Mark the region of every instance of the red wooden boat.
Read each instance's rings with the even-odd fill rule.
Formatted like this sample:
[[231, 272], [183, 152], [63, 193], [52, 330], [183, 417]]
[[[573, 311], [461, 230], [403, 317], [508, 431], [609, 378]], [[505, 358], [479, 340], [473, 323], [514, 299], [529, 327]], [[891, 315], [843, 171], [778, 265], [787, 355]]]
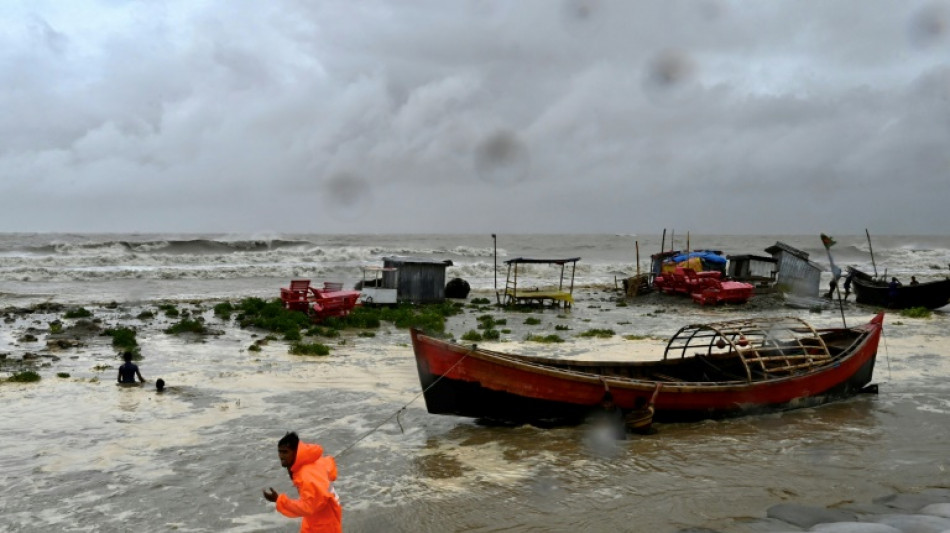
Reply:
[[815, 329], [798, 318], [765, 318], [686, 326], [669, 340], [662, 359], [651, 361], [579, 361], [509, 354], [443, 341], [412, 330], [411, 335], [418, 371], [428, 411], [434, 414], [447, 414], [512, 423], [530, 423], [541, 426], [579, 423], [600, 406], [606, 391], [610, 391], [617, 406], [626, 413], [652, 396], [659, 385], [654, 417], [658, 421], [678, 421], [717, 418], [816, 405], [861, 391], [871, 380], [884, 317], [882, 312], [866, 324], [850, 328]]

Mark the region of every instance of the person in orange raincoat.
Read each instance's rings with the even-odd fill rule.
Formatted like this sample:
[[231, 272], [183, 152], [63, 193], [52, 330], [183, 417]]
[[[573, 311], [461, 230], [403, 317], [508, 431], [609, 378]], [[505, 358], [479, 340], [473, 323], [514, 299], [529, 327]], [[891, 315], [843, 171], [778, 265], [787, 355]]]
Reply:
[[294, 485], [298, 489], [299, 499], [294, 500], [284, 493], [279, 494], [272, 488], [262, 491], [266, 501], [275, 502], [277, 511], [291, 518], [303, 517], [300, 533], [342, 533], [342, 510], [337, 496], [332, 485], [337, 476], [336, 462], [332, 456], [324, 456], [322, 447], [317, 444], [300, 442], [298, 435], [291, 431], [278, 441], [278, 455], [282, 466], [287, 468]]

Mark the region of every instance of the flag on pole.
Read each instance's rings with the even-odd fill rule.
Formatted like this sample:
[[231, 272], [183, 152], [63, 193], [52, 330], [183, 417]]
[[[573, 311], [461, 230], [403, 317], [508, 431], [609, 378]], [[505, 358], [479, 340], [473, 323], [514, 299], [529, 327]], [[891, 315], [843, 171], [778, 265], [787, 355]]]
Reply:
[[834, 239], [827, 235], [823, 233], [820, 236], [821, 240], [823, 244], [826, 249], [830, 249], [836, 242]]
[[833, 238], [823, 233], [819, 235], [828, 255], [830, 265], [834, 282], [835, 284], [841, 276], [841, 271], [835, 264], [833, 259], [831, 255], [830, 249], [836, 242]]

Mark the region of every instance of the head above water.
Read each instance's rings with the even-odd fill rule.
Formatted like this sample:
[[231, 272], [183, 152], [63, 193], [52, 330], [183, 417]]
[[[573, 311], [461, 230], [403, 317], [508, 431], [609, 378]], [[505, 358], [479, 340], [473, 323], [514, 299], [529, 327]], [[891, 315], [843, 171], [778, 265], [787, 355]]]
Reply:
[[296, 459], [296, 454], [298, 446], [300, 440], [298, 436], [295, 432], [288, 432], [278, 441], [278, 455], [282, 466], [288, 469], [292, 467]]
[[131, 351], [125, 351], [123, 354], [123, 358], [125, 362], [131, 362], [133, 357], [133, 355]]
[[156, 382], [156, 388], [158, 392], [162, 392], [165, 386], [165, 382], [163, 379], [159, 378]]

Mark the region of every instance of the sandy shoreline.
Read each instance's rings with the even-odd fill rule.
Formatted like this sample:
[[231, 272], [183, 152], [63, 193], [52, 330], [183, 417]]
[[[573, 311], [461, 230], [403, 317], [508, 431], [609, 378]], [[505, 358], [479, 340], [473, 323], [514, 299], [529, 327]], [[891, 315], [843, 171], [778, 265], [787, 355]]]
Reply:
[[[522, 353], [543, 353], [557, 357], [653, 359], [661, 354], [666, 342], [675, 331], [688, 324], [720, 321], [753, 316], [798, 316], [818, 327], [838, 327], [841, 322], [841, 312], [836, 303], [821, 299], [786, 299], [780, 295], [755, 296], [748, 304], [704, 307], [682, 298], [655, 293], [627, 299], [611, 286], [578, 288], [573, 308], [545, 307], [526, 312], [509, 310], [495, 305], [492, 291], [473, 291], [466, 300], [454, 300], [463, 307], [462, 313], [446, 318], [446, 334], [460, 343], [467, 332], [479, 330], [479, 317], [489, 315], [502, 323], [494, 327], [501, 332], [499, 340], [478, 340], [481, 345]], [[143, 344], [141, 366], [148, 368], [149, 358], [165, 337], [174, 336], [207, 352], [214, 346], [245, 350], [273, 332], [242, 328], [234, 320], [215, 317], [213, 308], [221, 299], [123, 303], [91, 301], [83, 305], [48, 302], [27, 307], [9, 306], [0, 310], [0, 377], [8, 377], [17, 371], [33, 369], [47, 379], [66, 372], [71, 379], [109, 381], [106, 371], [121, 364], [104, 330], [125, 327], [132, 328]], [[378, 349], [407, 347], [409, 333], [385, 322], [377, 331], [362, 335], [355, 329], [345, 329], [339, 339], [303, 338], [329, 345], [335, 353], [350, 355], [362, 348]], [[908, 319], [891, 312], [887, 321], [903, 330], [914, 329], [913, 339], [900, 334], [897, 341], [914, 348], [925, 348], [928, 344], [945, 337], [942, 325], [947, 315], [938, 309], [931, 319]], [[164, 333], [183, 317], [201, 319], [212, 333], [204, 335]], [[844, 314], [850, 325], [864, 321], [877, 310], [845, 301]], [[260, 356], [281, 352], [290, 343], [276, 339], [267, 342]], [[542, 336], [554, 334], [564, 342], [542, 343], [526, 341], [528, 335]], [[599, 338], [577, 336], [590, 329], [611, 330], [615, 334]], [[182, 317], [165, 316], [163, 306], [179, 309]], [[90, 316], [68, 319], [68, 312], [87, 311]], [[474, 305], [471, 300], [492, 302], [486, 305]], [[62, 327], [60, 331], [50, 331], [58, 322]], [[84, 370], [82, 363], [96, 363]], [[143, 318], [143, 314], [151, 313], [155, 316]]]
[[[937, 311], [929, 320], [888, 315], [874, 381], [886, 383], [880, 398], [841, 402], [826, 409], [723, 423], [667, 426], [656, 439], [633, 440], [620, 456], [589, 456], [578, 428], [543, 431], [528, 427], [504, 430], [481, 427], [470, 420], [427, 414], [422, 400], [407, 331], [385, 322], [369, 336], [345, 329], [339, 338], [307, 338], [332, 347], [325, 357], [292, 355], [287, 340], [269, 340], [257, 352], [247, 349], [269, 335], [214, 316], [215, 299], [14, 308], [0, 309], [0, 354], [6, 354], [0, 373], [7, 377], [20, 368], [33, 368], [43, 377], [39, 383], [0, 383], [0, 398], [6, 407], [0, 444], [6, 453], [0, 478], [23, 495], [17, 506], [49, 506], [78, 524], [111, 524], [110, 504], [76, 505], [76, 495], [91, 491], [90, 500], [134, 507], [139, 498], [150, 499], [169, 518], [160, 525], [190, 524], [191, 498], [213, 507], [226, 500], [239, 508], [242, 527], [217, 513], [205, 515], [204, 530], [272, 531], [289, 525], [260, 502], [259, 485], [283, 483], [277, 490], [292, 490], [273, 464], [273, 438], [294, 428], [336, 453], [358, 442], [342, 460], [347, 531], [377, 531], [376, 525], [395, 521], [397, 531], [445, 531], [454, 520], [478, 521], [486, 506], [524, 532], [580, 517], [620, 525], [628, 518], [628, 498], [647, 501], [637, 507], [638, 520], [668, 530], [671, 523], [702, 525], [734, 522], [736, 516], [762, 516], [775, 503], [791, 501], [824, 507], [840, 501], [840, 486], [848, 486], [851, 501], [868, 501], [883, 494], [882, 488], [911, 491], [938, 485], [945, 454], [943, 429], [930, 431], [925, 438], [908, 433], [916, 427], [942, 428], [948, 409], [943, 405], [947, 314]], [[461, 314], [447, 318], [446, 332], [458, 340], [487, 314], [504, 321], [500, 341], [480, 344], [518, 353], [543, 353], [557, 357], [657, 357], [669, 336], [687, 324], [758, 316], [798, 315], [816, 327], [840, 327], [841, 313], [827, 302], [805, 304], [767, 297], [742, 306], [701, 307], [688, 300], [658, 294], [623, 301], [611, 287], [584, 287], [576, 291], [572, 310], [546, 308], [526, 313], [470, 304], [473, 299], [491, 297], [486, 291], [471, 293]], [[149, 384], [128, 390], [113, 384], [120, 359], [105, 328], [134, 327], [143, 358], [138, 362]], [[170, 334], [164, 331], [180, 319], [163, 315], [160, 306], [171, 303], [191, 316], [202, 316], [214, 335]], [[609, 499], [579, 500], [583, 507], [548, 503], [567, 484], [582, 486], [593, 495], [610, 494]], [[22, 530], [44, 530], [57, 522], [24, 511], [5, 522]], [[865, 323], [876, 310], [848, 303], [844, 314], [849, 324]], [[535, 512], [511, 503], [513, 490], [528, 490], [538, 501]], [[527, 335], [558, 334], [565, 342], [550, 345], [525, 340]], [[610, 338], [578, 337], [588, 329], [613, 329]], [[430, 509], [434, 521], [420, 527], [414, 508]], [[174, 487], [189, 496], [186, 500], [155, 492], [155, 487]], [[732, 487], [726, 492], [696, 492], [696, 483]], [[160, 377], [170, 384], [170, 393], [156, 394], [153, 381]], [[649, 510], [675, 504], [676, 520]], [[84, 307], [91, 317], [64, 319], [65, 312]], [[851, 469], [865, 470], [863, 484], [851, 484]], [[618, 508], [605, 514], [595, 512], [605, 502], [617, 501]], [[50, 323], [61, 321], [62, 333], [51, 334]], [[123, 489], [108, 489], [115, 477], [122, 478]], [[654, 494], [637, 491], [639, 487], [664, 487]], [[721, 531], [767, 531], [724, 526]], [[238, 460], [241, 476], [231, 469]]]

